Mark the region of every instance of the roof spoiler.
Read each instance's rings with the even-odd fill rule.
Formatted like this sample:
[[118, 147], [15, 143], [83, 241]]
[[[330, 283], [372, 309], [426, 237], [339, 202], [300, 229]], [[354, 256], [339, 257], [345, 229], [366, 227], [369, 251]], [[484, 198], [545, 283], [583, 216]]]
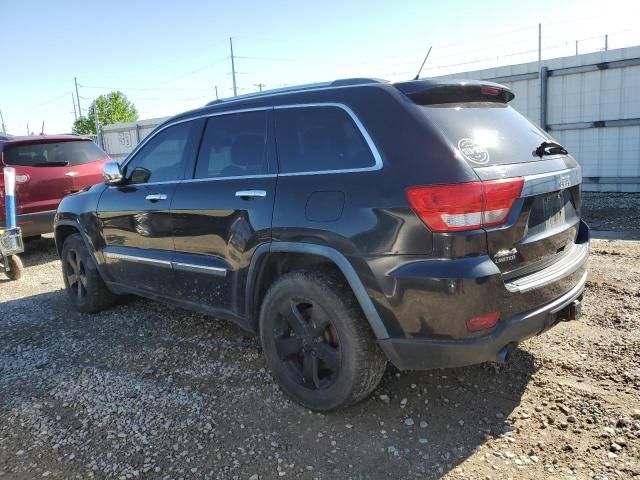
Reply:
[[428, 80], [419, 80], [408, 82], [397, 83], [393, 85], [416, 103], [422, 105], [468, 102], [485, 102], [508, 103], [515, 97], [514, 93], [505, 86], [496, 83], [483, 81], [471, 81], [449, 80], [442, 81]]

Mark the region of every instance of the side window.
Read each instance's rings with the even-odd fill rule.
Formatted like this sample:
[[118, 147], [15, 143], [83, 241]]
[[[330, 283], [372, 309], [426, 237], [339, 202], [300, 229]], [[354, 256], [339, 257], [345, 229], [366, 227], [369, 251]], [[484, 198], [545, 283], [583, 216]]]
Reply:
[[291, 173], [373, 167], [375, 162], [372, 152], [362, 134], [348, 113], [339, 107], [327, 106], [276, 108], [276, 124], [279, 167], [280, 173]]
[[267, 111], [253, 111], [217, 116], [208, 118], [197, 161], [195, 178], [214, 178], [235, 176], [256, 175], [267, 173]]
[[194, 122], [184, 122], [167, 128], [156, 135], [148, 142], [142, 148], [127, 165], [127, 175], [132, 183], [143, 183], [182, 180], [186, 163], [187, 142]]

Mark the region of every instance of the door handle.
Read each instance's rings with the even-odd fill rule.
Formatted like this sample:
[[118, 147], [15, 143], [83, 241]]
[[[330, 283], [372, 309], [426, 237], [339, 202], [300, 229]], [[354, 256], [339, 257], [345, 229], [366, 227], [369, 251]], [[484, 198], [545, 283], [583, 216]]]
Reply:
[[145, 197], [146, 200], [151, 202], [155, 202], [168, 199], [166, 194], [150, 194]]
[[266, 197], [266, 191], [264, 190], [240, 190], [235, 193], [235, 196], [246, 200], [251, 199], [261, 199]]

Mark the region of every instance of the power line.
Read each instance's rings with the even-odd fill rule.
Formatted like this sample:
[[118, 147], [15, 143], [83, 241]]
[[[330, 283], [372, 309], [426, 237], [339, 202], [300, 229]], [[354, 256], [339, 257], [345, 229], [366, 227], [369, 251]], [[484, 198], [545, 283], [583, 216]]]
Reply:
[[257, 60], [278, 61], [291, 62], [295, 62], [298, 60], [288, 58], [268, 57], [243, 56], [236, 56], [234, 57], [238, 59], [253, 60]]
[[[124, 90], [147, 91], [172, 91], [176, 92], [193, 91], [193, 89], [183, 88], [164, 88], [142, 87], [133, 87], [111, 86], [102, 86], [84, 85], [80, 84], [79, 86], [83, 88], [95, 89], [118, 90]], [[205, 91], [205, 88], [200, 90]]]
[[59, 100], [68, 95], [69, 91], [65, 91], [64, 93], [48, 100], [29, 106], [23, 109], [23, 111], [28, 111], [48, 104], [53, 103]]
[[164, 81], [157, 84], [158, 85], [162, 85], [187, 77], [205, 70], [211, 67], [221, 63], [229, 59], [230, 57], [226, 56], [206, 65], [180, 75]]

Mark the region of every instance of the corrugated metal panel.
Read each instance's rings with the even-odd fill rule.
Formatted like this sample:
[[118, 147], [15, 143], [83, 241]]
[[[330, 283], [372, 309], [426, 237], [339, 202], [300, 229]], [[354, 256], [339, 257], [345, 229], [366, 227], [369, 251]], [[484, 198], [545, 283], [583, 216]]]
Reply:
[[129, 123], [119, 123], [103, 127], [103, 138], [105, 151], [113, 158], [119, 161], [125, 158], [133, 148], [157, 126], [163, 122], [170, 117], [160, 118], [145, 120]]
[[[547, 126], [562, 124], [640, 118], [640, 65], [625, 66], [621, 68], [604, 68], [592, 71], [566, 74], [553, 74], [553, 70], [623, 60], [640, 58], [640, 46], [542, 61], [542, 65], [552, 71], [548, 79]], [[583, 176], [598, 179], [608, 177], [623, 177], [618, 183], [587, 183], [584, 190], [607, 191], [631, 191], [640, 192], [640, 183], [627, 183], [624, 177], [634, 182], [640, 177], [640, 125], [576, 129], [552, 130], [552, 135], [576, 157], [583, 167]], [[540, 80], [536, 77], [528, 79], [503, 83], [514, 91], [516, 97], [511, 105], [536, 124], [540, 124]], [[447, 75], [441, 78], [457, 78], [492, 79], [524, 74], [537, 74], [538, 62]]]

